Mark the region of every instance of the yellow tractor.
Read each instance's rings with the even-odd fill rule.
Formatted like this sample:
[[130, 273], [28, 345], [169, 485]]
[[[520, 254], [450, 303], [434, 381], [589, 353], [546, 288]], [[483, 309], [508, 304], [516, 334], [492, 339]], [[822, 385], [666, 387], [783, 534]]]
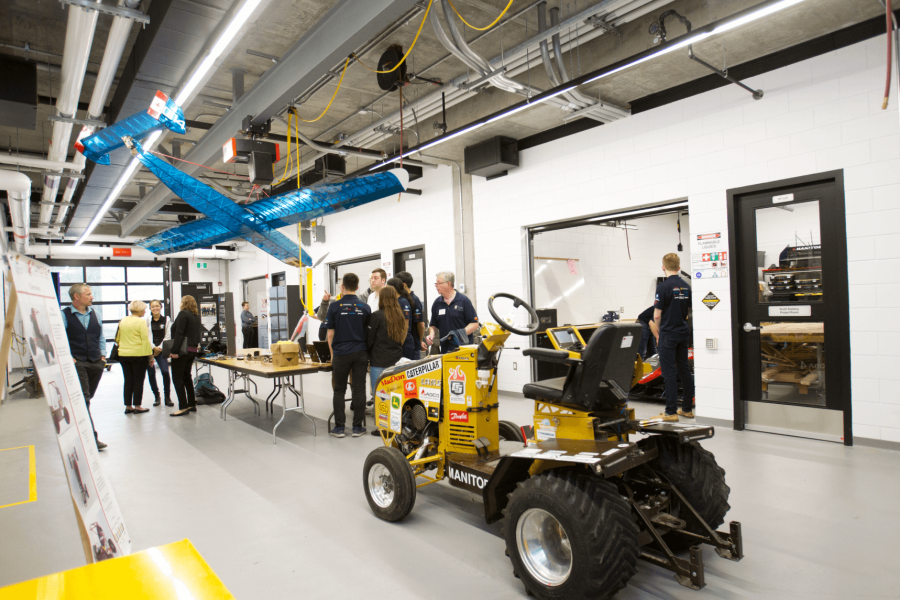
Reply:
[[[535, 401], [533, 432], [526, 444], [524, 429], [498, 419], [497, 372], [500, 354], [510, 333], [530, 336], [539, 328], [539, 317], [527, 303], [507, 293], [492, 295], [487, 306], [496, 323], [482, 325], [479, 345], [462, 345], [458, 351], [398, 365], [385, 371], [376, 389], [376, 419], [384, 444], [367, 456], [362, 477], [369, 506], [379, 518], [393, 522], [403, 519], [414, 507], [417, 489], [448, 478], [449, 484], [482, 496], [487, 524], [505, 518], [504, 536], [514, 575], [522, 580], [528, 593], [542, 599], [609, 598], [626, 585], [640, 558], [673, 572], [678, 583], [698, 590], [705, 585], [701, 544], [710, 544], [722, 558], [738, 561], [743, 557], [740, 523], [732, 522], [728, 532], [717, 531], [730, 507], [724, 471], [697, 441], [714, 436], [713, 427], [682, 423], [638, 422], [625, 400], [633, 378], [641, 327], [631, 323], [610, 323], [551, 331], [557, 349], [530, 348], [524, 355], [569, 366], [567, 376], [524, 385], [523, 394]], [[499, 317], [493, 304], [500, 299], [513, 302], [506, 319]]]

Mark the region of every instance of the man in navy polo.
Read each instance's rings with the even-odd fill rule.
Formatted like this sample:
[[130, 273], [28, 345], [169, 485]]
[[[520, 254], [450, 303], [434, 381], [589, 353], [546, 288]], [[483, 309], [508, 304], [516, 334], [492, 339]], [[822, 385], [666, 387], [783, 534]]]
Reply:
[[[455, 277], [452, 272], [441, 272], [436, 275], [435, 287], [439, 295], [432, 307], [429, 332], [425, 339], [427, 346], [423, 343], [423, 350], [432, 344], [436, 335], [440, 340], [454, 331], [464, 330], [468, 344], [474, 343], [472, 334], [479, 329], [478, 319], [474, 306], [468, 298], [454, 289]], [[441, 349], [442, 353], [454, 352], [460, 348], [456, 336], [452, 336], [447, 340], [441, 342]]]
[[[660, 365], [665, 385], [666, 408], [664, 413], [658, 416], [664, 421], [679, 421], [679, 415], [693, 419], [694, 382], [688, 359], [688, 349], [691, 343], [691, 329], [687, 322], [690, 317], [691, 307], [691, 286], [680, 277], [680, 257], [673, 252], [663, 256], [663, 269], [667, 278], [657, 288], [654, 315], [654, 319], [657, 329], [657, 342]], [[677, 409], [679, 378], [683, 388], [683, 410]]]
[[424, 338], [425, 324], [423, 306], [420, 300], [411, 289], [414, 280], [412, 275], [408, 272], [402, 271], [396, 275], [403, 283], [406, 290], [410, 295], [412, 302], [411, 308], [412, 312], [410, 325], [416, 348], [420, 348], [421, 342]]
[[71, 352], [79, 379], [98, 449], [105, 449], [107, 445], [99, 440], [90, 414], [90, 401], [96, 392], [106, 364], [106, 342], [101, 323], [91, 306], [93, 299], [91, 288], [87, 284], [79, 283], [69, 287], [68, 294], [72, 302], [71, 306], [62, 309], [62, 316]]
[[334, 382], [333, 404], [334, 412], [334, 427], [330, 433], [333, 437], [343, 438], [345, 427], [345, 394], [348, 382], [348, 376], [352, 375], [353, 438], [366, 434], [364, 424], [366, 401], [366, 372], [368, 367], [367, 336], [367, 326], [371, 310], [369, 306], [356, 296], [359, 282], [358, 276], [352, 273], [348, 273], [343, 276], [341, 287], [342, 297], [330, 303], [324, 323], [327, 330], [327, 339], [331, 353]]

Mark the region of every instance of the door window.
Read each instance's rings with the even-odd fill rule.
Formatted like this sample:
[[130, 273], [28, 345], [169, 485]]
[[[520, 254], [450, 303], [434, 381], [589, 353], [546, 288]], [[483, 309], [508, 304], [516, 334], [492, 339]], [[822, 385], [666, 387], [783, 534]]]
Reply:
[[757, 262], [759, 270], [759, 301], [764, 304], [790, 302], [810, 303], [823, 301], [822, 244], [820, 232], [819, 200], [781, 206], [777, 205], [755, 209]]
[[762, 322], [760, 331], [761, 373], [761, 401], [818, 406], [826, 406], [825, 383], [825, 348], [824, 344], [825, 328], [823, 322]]

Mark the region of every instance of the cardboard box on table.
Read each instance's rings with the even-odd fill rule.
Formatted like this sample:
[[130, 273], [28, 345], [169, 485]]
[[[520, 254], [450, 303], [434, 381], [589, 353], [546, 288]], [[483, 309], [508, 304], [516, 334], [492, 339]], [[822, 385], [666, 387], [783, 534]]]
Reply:
[[298, 343], [284, 342], [280, 342], [271, 345], [270, 349], [272, 353], [272, 362], [273, 366], [278, 367], [299, 366], [299, 355], [300, 347]]

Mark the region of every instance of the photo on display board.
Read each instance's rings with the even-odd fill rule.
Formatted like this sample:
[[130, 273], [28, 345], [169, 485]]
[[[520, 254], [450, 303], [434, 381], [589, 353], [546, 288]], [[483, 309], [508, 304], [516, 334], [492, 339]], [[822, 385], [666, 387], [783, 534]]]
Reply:
[[200, 313], [201, 317], [213, 316], [214, 318], [216, 315], [216, 307], [215, 303], [202, 303], [200, 307]]
[[81, 502], [86, 508], [94, 499], [90, 492], [90, 473], [84, 462], [84, 455], [83, 450], [79, 449], [77, 445], [73, 445], [70, 450], [65, 450], [66, 459], [65, 463], [69, 476], [69, 480], [73, 493], [73, 497], [77, 502]]
[[50, 325], [45, 311], [33, 306], [29, 312], [29, 319], [23, 320], [25, 332], [29, 348], [35, 361], [42, 361], [43, 364], [48, 365], [57, 364], [56, 351], [51, 338], [50, 329]]
[[51, 380], [44, 386], [45, 396], [47, 397], [57, 434], [59, 434], [68, 429], [74, 419], [60, 390], [59, 386], [55, 380]]

